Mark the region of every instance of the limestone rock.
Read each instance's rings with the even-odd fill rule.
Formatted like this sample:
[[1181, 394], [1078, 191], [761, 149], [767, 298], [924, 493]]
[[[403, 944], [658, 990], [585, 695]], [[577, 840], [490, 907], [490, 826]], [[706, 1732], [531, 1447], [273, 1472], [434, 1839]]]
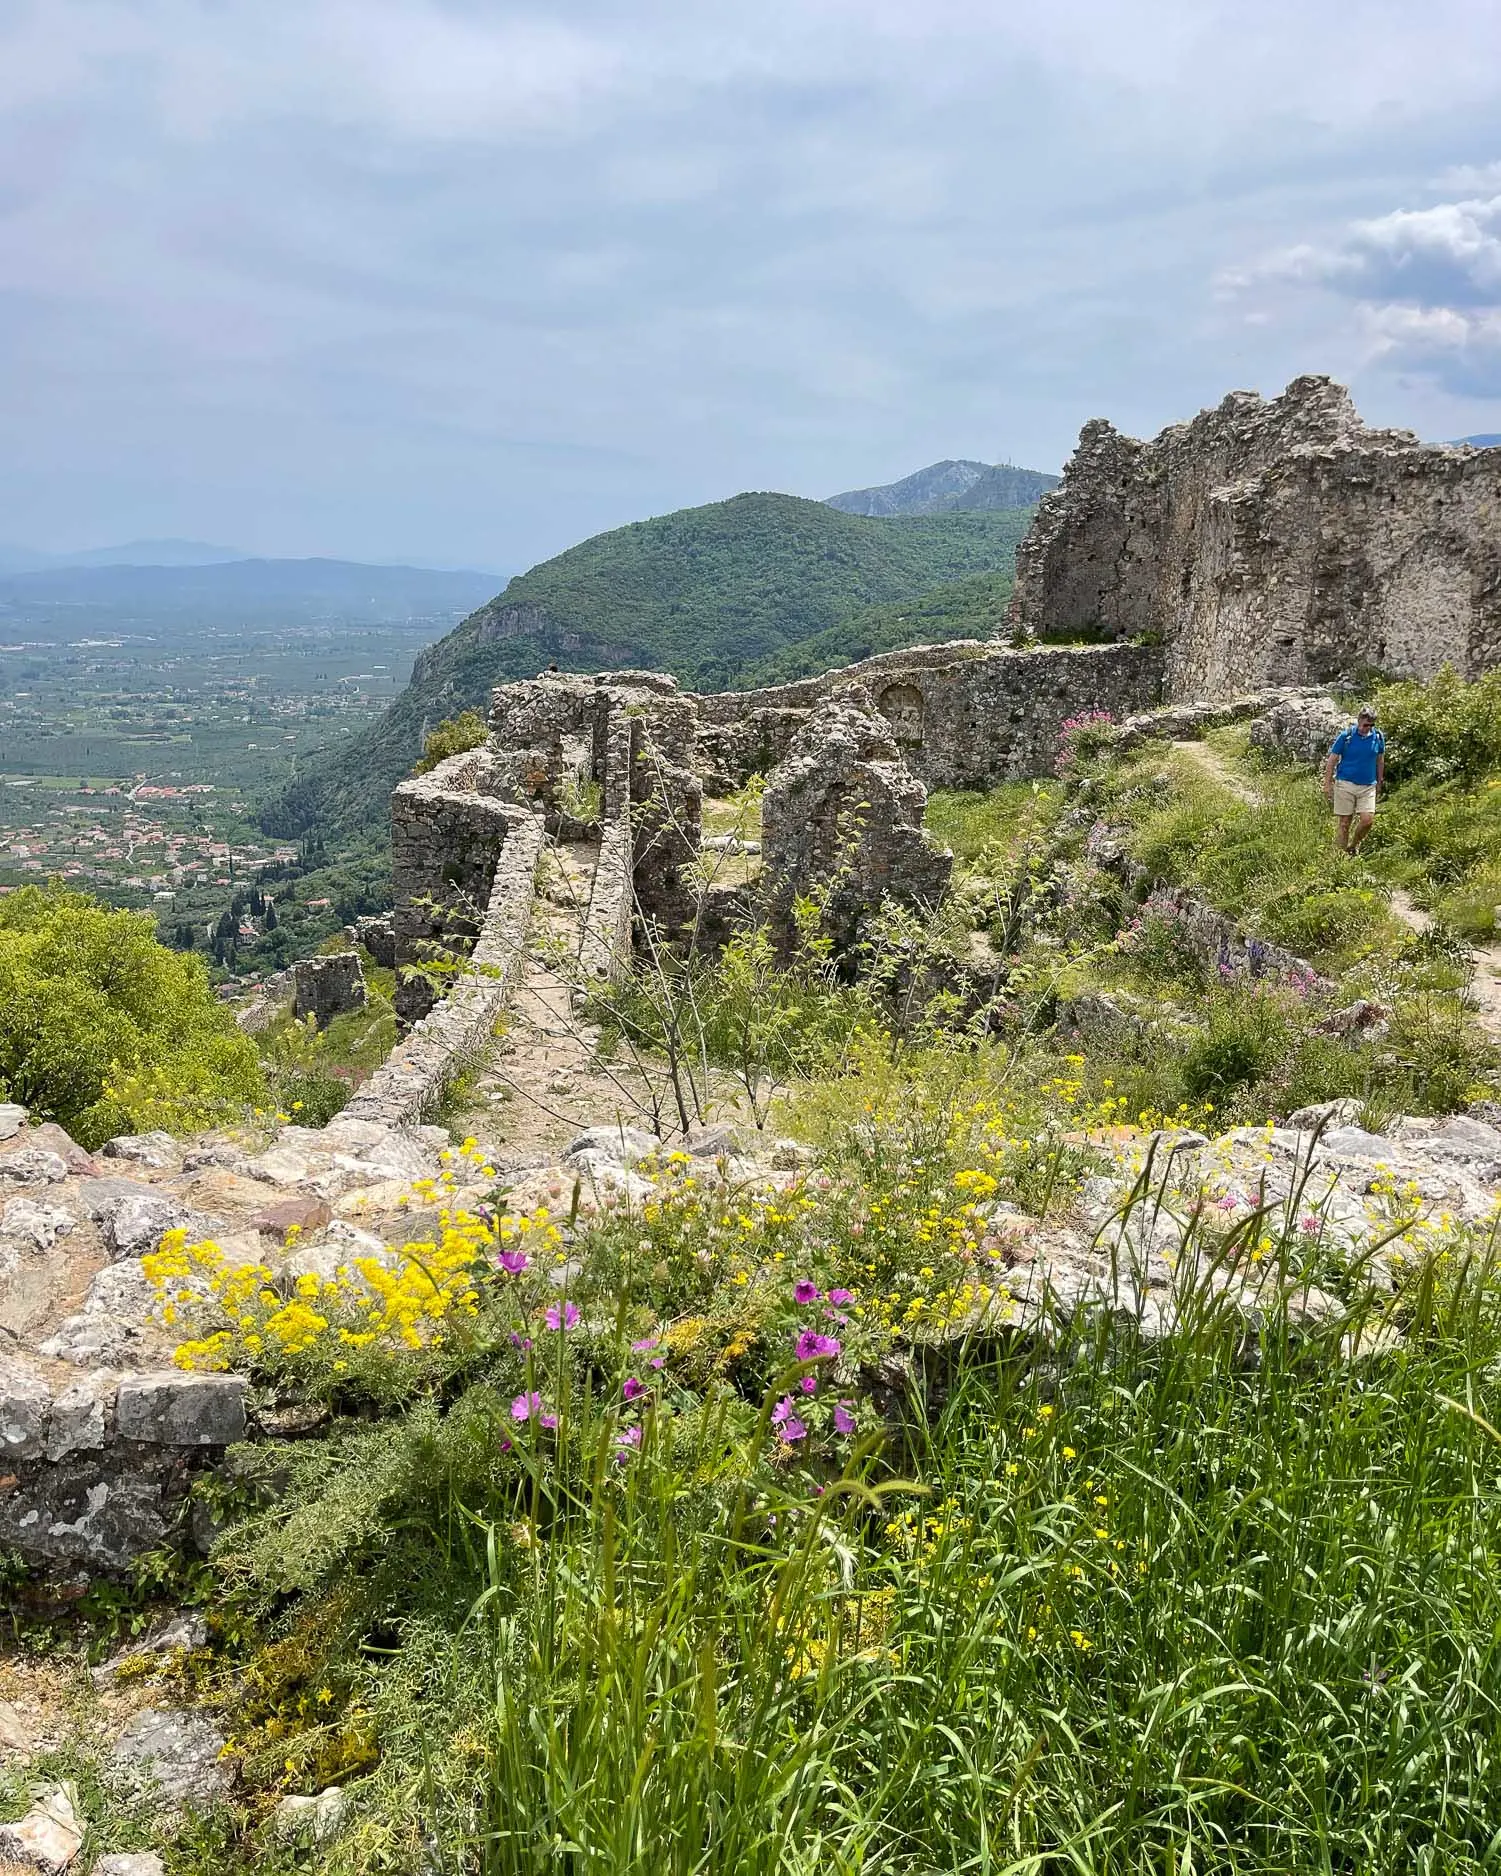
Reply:
[[319, 1847], [335, 1838], [346, 1824], [350, 1806], [348, 1796], [341, 1788], [331, 1787], [316, 1796], [292, 1795], [283, 1799], [272, 1814], [273, 1833], [279, 1842], [292, 1845]]
[[241, 1376], [189, 1373], [176, 1370], [161, 1370], [128, 1376], [121, 1382], [116, 1401], [116, 1426], [122, 1438], [164, 1445], [193, 1447], [230, 1445], [244, 1438], [246, 1428], [245, 1381]]
[[183, 1228], [193, 1241], [217, 1238], [225, 1229], [223, 1220], [184, 1206], [171, 1196], [142, 1187], [136, 1193], [119, 1198], [108, 1205], [103, 1217], [103, 1234], [107, 1247], [116, 1258], [138, 1257], [157, 1248], [167, 1230]]
[[280, 1241], [285, 1239], [289, 1231], [309, 1232], [331, 1223], [333, 1213], [327, 1201], [316, 1197], [287, 1197], [261, 1209], [253, 1220], [254, 1228], [262, 1234]]
[[1249, 733], [1251, 745], [1269, 753], [1279, 754], [1295, 762], [1310, 765], [1320, 764], [1336, 736], [1351, 720], [1349, 712], [1325, 693], [1294, 695], [1279, 702], [1252, 722]]
[[153, 1852], [116, 1852], [107, 1854], [93, 1864], [92, 1876], [165, 1876], [165, 1866], [160, 1856]]
[[104, 1447], [108, 1417], [112, 1408], [117, 1384], [117, 1378], [107, 1370], [97, 1370], [62, 1391], [53, 1399], [46, 1435], [46, 1458], [56, 1464], [80, 1452], [99, 1451]]
[[69, 1170], [66, 1160], [59, 1154], [41, 1147], [25, 1146], [0, 1154], [0, 1181], [20, 1185], [42, 1185], [61, 1182], [68, 1177]]
[[[644, 1130], [622, 1124], [593, 1125], [574, 1138], [563, 1153], [564, 1164], [571, 1164], [585, 1155], [611, 1160], [622, 1166], [634, 1166], [642, 1160], [663, 1154], [667, 1150], [660, 1139]], [[596, 1159], [592, 1158], [587, 1163], [594, 1164]]]
[[10, 1102], [0, 1102], [0, 1141], [9, 1140], [20, 1131], [25, 1124], [28, 1110], [18, 1104]]
[[23, 1754], [31, 1752], [34, 1743], [31, 1730], [16, 1708], [8, 1702], [0, 1700], [0, 1751]]
[[59, 1785], [45, 1792], [19, 1822], [0, 1825], [0, 1859], [8, 1858], [26, 1868], [56, 1876], [70, 1866], [81, 1850], [84, 1838], [84, 1827], [77, 1815], [68, 1791]]
[[129, 1161], [155, 1170], [177, 1170], [182, 1162], [182, 1149], [171, 1134], [159, 1130], [140, 1135], [120, 1135], [106, 1142], [102, 1149], [103, 1157]]
[[0, 1236], [21, 1243], [31, 1250], [39, 1252], [51, 1249], [58, 1239], [71, 1233], [77, 1222], [72, 1213], [61, 1206], [22, 1196], [5, 1205], [0, 1218]]
[[51, 1392], [43, 1377], [15, 1357], [0, 1352], [0, 1463], [15, 1463], [40, 1457], [44, 1453], [46, 1429], [51, 1405]]
[[187, 1712], [147, 1708], [135, 1713], [115, 1742], [110, 1756], [117, 1769], [174, 1802], [191, 1800], [202, 1803], [224, 1796], [230, 1783], [221, 1758], [225, 1743], [223, 1736], [205, 1719]]

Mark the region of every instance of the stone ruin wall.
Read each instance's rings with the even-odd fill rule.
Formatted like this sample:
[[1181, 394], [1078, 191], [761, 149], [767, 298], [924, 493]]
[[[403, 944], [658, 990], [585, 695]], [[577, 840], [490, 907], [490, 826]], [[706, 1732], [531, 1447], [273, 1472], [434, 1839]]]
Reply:
[[1410, 432], [1366, 427], [1344, 388], [1323, 377], [1303, 377], [1270, 402], [1245, 391], [1146, 442], [1124, 436], [1102, 419], [1086, 424], [1061, 488], [1043, 499], [1033, 528], [1018, 550], [1012, 621], [1036, 632], [1095, 628], [1112, 637], [1160, 639], [1169, 698], [1211, 697], [1248, 686], [1322, 683], [1376, 669], [1398, 676], [1430, 676], [1446, 664], [1471, 677], [1501, 661], [1501, 450], [1423, 444]]

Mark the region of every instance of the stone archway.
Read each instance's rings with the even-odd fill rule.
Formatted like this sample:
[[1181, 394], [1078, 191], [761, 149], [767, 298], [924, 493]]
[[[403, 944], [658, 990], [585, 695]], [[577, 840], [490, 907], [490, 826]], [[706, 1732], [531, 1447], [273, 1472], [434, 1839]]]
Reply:
[[886, 686], [878, 696], [878, 708], [889, 724], [893, 738], [903, 748], [919, 748], [924, 741], [925, 701], [920, 690], [912, 683], [899, 681]]

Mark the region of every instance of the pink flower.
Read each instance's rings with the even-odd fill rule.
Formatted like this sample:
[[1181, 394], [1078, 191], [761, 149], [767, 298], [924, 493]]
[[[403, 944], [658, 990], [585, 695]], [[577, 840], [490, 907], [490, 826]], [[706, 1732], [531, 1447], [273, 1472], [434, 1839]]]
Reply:
[[527, 1254], [519, 1249], [498, 1251], [495, 1260], [498, 1266], [509, 1274], [517, 1275], [527, 1268], [529, 1261]]
[[632, 1342], [631, 1347], [632, 1352], [644, 1352], [657, 1346], [657, 1337], [647, 1337]]
[[555, 1412], [545, 1411], [539, 1415], [539, 1425], [548, 1430], [555, 1430], [558, 1424], [558, 1417]]
[[840, 1288], [829, 1290], [827, 1299], [829, 1303], [838, 1307], [846, 1306], [854, 1300], [852, 1292], [846, 1289]]
[[821, 1292], [809, 1279], [798, 1280], [794, 1290], [794, 1301], [800, 1305], [806, 1305], [819, 1300]]
[[1305, 1234], [1314, 1235], [1320, 1231], [1322, 1220], [1315, 1214], [1310, 1213], [1304, 1215], [1300, 1221], [1300, 1228]]
[[639, 1449], [642, 1443], [642, 1428], [638, 1425], [634, 1425], [622, 1431], [617, 1437], [615, 1457], [618, 1463], [625, 1463], [633, 1449]]
[[800, 1385], [802, 1392], [806, 1394], [817, 1394], [817, 1377], [811, 1374], [802, 1378]]
[[625, 1380], [622, 1391], [624, 1400], [628, 1402], [636, 1399], [647, 1391], [644, 1385], [638, 1378], [631, 1376]]
[[576, 1305], [568, 1301], [561, 1308], [556, 1305], [549, 1306], [545, 1312], [545, 1320], [548, 1328], [555, 1331], [572, 1329], [578, 1322], [580, 1313]]
[[820, 1334], [811, 1330], [805, 1330], [799, 1335], [796, 1346], [796, 1358], [800, 1361], [838, 1357], [843, 1345], [836, 1337]]
[[847, 1401], [840, 1401], [834, 1406], [833, 1421], [835, 1431], [843, 1435], [852, 1434], [856, 1428], [856, 1423], [851, 1411], [852, 1403]]
[[651, 1359], [648, 1365], [654, 1370], [659, 1370], [664, 1366], [665, 1358], [661, 1356], [656, 1356]]
[[785, 1443], [792, 1443], [806, 1438], [807, 1428], [797, 1417], [791, 1397], [784, 1397], [773, 1409], [771, 1416], [772, 1423], [777, 1426], [779, 1438]]
[[542, 1400], [538, 1391], [518, 1395], [511, 1403], [511, 1417], [518, 1422], [525, 1422], [535, 1413], [541, 1412]]

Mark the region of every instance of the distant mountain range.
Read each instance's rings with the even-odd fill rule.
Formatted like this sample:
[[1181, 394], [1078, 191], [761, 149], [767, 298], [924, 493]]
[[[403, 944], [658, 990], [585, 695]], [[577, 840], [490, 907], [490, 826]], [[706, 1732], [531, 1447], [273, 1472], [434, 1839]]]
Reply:
[[1486, 433], [1471, 435], [1451, 440], [1453, 444], [1484, 448], [1501, 446], [1501, 433]]
[[[494, 595], [499, 576], [492, 573], [379, 566], [329, 559], [277, 559], [181, 560], [176, 564], [115, 562], [100, 564], [82, 556], [73, 563], [0, 576], [0, 618], [55, 617], [62, 610], [116, 623], [191, 615], [207, 624], [309, 621], [327, 617], [386, 622], [468, 612]], [[138, 547], [195, 547], [192, 543], [140, 543]]]
[[993, 465], [962, 459], [937, 462], [893, 483], [842, 493], [826, 499], [826, 505], [847, 513], [869, 517], [919, 516], [966, 510], [996, 511], [1032, 507], [1046, 493], [1059, 486], [1059, 476], [1006, 464]]
[[7, 543], [0, 543], [0, 576], [35, 571], [88, 566], [203, 566], [249, 559], [249, 555], [237, 549], [184, 539], [146, 539], [65, 553], [49, 553]]

